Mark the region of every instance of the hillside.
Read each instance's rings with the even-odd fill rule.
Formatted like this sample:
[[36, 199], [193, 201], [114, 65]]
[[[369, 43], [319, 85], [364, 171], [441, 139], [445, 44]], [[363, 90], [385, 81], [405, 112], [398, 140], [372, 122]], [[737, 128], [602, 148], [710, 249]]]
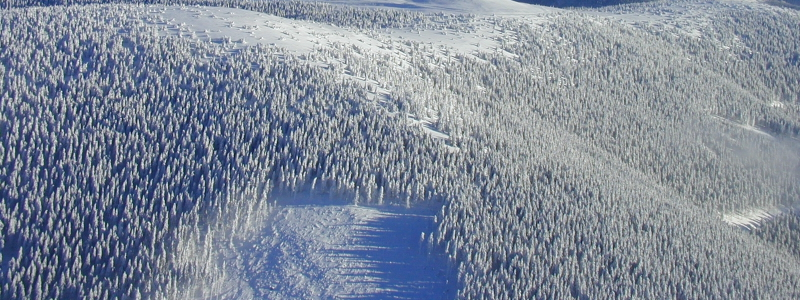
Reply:
[[754, 1], [662, 1], [597, 8], [557, 9], [502, 0], [365, 2], [340, 0], [332, 4], [283, 1], [180, 1], [102, 4], [91, 1], [62, 2], [19, 0], [0, 11], [0, 236], [0, 299], [238, 298], [293, 299], [346, 297], [463, 299], [620, 298], [800, 298], [800, 32], [799, 11]]
[[636, 3], [640, 3], [649, 2], [655, 0], [518, 0], [518, 2], [526, 3], [530, 4], [550, 6], [557, 7], [596, 7], [618, 5]]

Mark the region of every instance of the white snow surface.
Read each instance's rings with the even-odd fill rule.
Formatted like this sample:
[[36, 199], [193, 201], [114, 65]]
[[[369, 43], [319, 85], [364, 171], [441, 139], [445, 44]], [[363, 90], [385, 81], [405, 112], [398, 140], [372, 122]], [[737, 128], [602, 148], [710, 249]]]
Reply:
[[367, 0], [326, 0], [325, 3], [364, 7], [389, 8], [420, 11], [425, 12], [462, 13], [464, 14], [503, 15], [521, 16], [548, 13], [560, 10], [556, 8], [522, 3], [509, 0], [377, 0], [373, 1]]
[[778, 207], [766, 207], [764, 208], [751, 208], [751, 209], [723, 214], [722, 219], [725, 222], [730, 225], [748, 229], [754, 229], [760, 226], [764, 222], [776, 217], [783, 213], [782, 209]]
[[[436, 54], [446, 57], [456, 53], [471, 55], [477, 52], [491, 52], [498, 51], [499, 41], [510, 41], [515, 39], [514, 33], [497, 29], [496, 18], [489, 16], [476, 16], [467, 33], [452, 30], [416, 29], [393, 29], [364, 31], [353, 28], [345, 28], [309, 21], [289, 19], [263, 13], [233, 8], [217, 7], [200, 7], [151, 5], [145, 8], [147, 12], [144, 22], [156, 27], [160, 34], [225, 44], [234, 49], [254, 44], [269, 45], [284, 49], [287, 53], [298, 55], [329, 47], [334, 44], [344, 44], [377, 54], [404, 58], [403, 52], [406, 42], [415, 42], [433, 45], [442, 50]], [[546, 22], [547, 16], [559, 10], [541, 7], [540, 9], [520, 9], [518, 18], [534, 23]], [[501, 2], [506, 0], [491, 0]]]
[[284, 49], [287, 53], [294, 54], [308, 53], [315, 49], [337, 42], [351, 44], [355, 46], [380, 51], [379, 42], [358, 33], [351, 32], [334, 26], [306, 21], [293, 20], [263, 13], [239, 9], [220, 7], [205, 7], [165, 6], [155, 5], [147, 8], [150, 17], [144, 21], [150, 24], [158, 26], [162, 35], [170, 35], [217, 43], [224, 43], [233, 48], [239, 48], [254, 44], [272, 45]]
[[766, 222], [782, 215], [800, 214], [800, 202], [797, 202], [791, 205], [782, 205], [759, 207], [755, 207], [738, 211], [727, 212], [722, 214], [722, 220], [730, 225], [750, 230], [757, 228]]
[[253, 244], [243, 245], [239, 250], [239, 255], [244, 257], [243, 270], [239, 270], [242, 283], [229, 289], [223, 298], [310, 299], [437, 299], [452, 298], [454, 294], [453, 279], [449, 280], [445, 260], [430, 252], [429, 242], [431, 232], [435, 230], [434, 216], [424, 211], [401, 208], [377, 208], [348, 205], [327, 205], [305, 204], [280, 206], [270, 223]]

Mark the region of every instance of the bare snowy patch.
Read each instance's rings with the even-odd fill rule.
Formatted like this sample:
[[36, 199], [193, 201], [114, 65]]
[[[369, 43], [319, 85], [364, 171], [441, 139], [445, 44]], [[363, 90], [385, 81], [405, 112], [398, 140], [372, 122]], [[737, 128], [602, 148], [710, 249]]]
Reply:
[[791, 205], [781, 205], [761, 207], [757, 207], [736, 211], [728, 212], [722, 214], [722, 220], [730, 225], [739, 227], [750, 230], [754, 229], [771, 220], [782, 215], [790, 215], [800, 212], [800, 201]]
[[404, 209], [382, 209], [349, 205], [287, 205], [278, 208], [270, 227], [263, 232], [253, 244], [242, 246], [239, 251], [244, 258], [240, 271], [247, 282], [246, 290], [251, 290], [255, 298], [284, 299], [392, 298], [415, 299], [439, 299], [453, 295], [452, 281], [447, 273], [447, 267], [443, 260], [431, 253], [430, 236], [435, 227], [433, 215]]
[[433, 13], [453, 13], [474, 14], [493, 15], [516, 16], [525, 16], [536, 15], [560, 11], [560, 9], [545, 6], [525, 4], [511, 0], [465, 0], [457, 1], [435, 0], [378, 0], [374, 1], [356, 0], [332, 0], [325, 3], [364, 7], [397, 9], [410, 10]]
[[751, 124], [743, 124], [735, 122], [719, 116], [712, 115], [711, 117], [721, 123], [725, 125], [732, 126], [761, 136], [765, 137], [769, 139], [775, 139], [772, 135], [758, 128]]
[[233, 48], [239, 48], [254, 44], [260, 44], [269, 45], [284, 49], [288, 54], [302, 54], [335, 43], [345, 43], [377, 52], [387, 52], [381, 47], [382, 43], [359, 33], [347, 31], [334, 26], [307, 21], [299, 21], [247, 10], [221, 7], [152, 6], [147, 8], [149, 16], [146, 20], [148, 24], [158, 26], [160, 34], [177, 36], [211, 42], [225, 44]]
[[763, 223], [783, 213], [782, 209], [778, 207], [765, 207], [763, 208], [755, 208], [734, 212], [726, 213], [722, 215], [722, 220], [730, 225], [748, 229], [755, 229]]

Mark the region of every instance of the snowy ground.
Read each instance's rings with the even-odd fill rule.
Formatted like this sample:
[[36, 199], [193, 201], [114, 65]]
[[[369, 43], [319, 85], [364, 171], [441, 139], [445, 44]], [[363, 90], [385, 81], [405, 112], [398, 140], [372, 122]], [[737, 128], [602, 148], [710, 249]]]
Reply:
[[377, 0], [373, 1], [367, 0], [327, 0], [326, 3], [364, 7], [387, 8], [392, 8], [434, 13], [438, 12], [453, 13], [495, 15], [510, 15], [517, 16], [536, 15], [544, 13], [548, 13], [559, 10], [555, 8], [528, 4], [517, 2], [510, 0]]
[[783, 213], [783, 209], [776, 207], [767, 207], [763, 208], [754, 208], [747, 210], [723, 214], [722, 218], [727, 224], [747, 229], [752, 229], [761, 225], [762, 223], [774, 218]]
[[795, 214], [800, 213], [800, 201], [792, 205], [769, 206], [763, 207], [756, 207], [739, 211], [730, 212], [722, 214], [722, 220], [730, 225], [750, 230], [758, 227], [772, 219], [785, 214]]
[[[381, 209], [349, 205], [308, 205], [287, 205], [279, 207], [271, 223], [254, 244], [242, 246], [241, 251], [245, 258], [241, 277], [246, 281], [255, 298], [280, 299], [435, 299], [452, 298], [454, 289], [448, 278], [445, 261], [429, 250], [427, 238], [435, 228], [433, 215], [401, 208], [393, 209]], [[238, 295], [250, 294], [237, 291]]]
[[[170, 35], [217, 43], [226, 43], [232, 48], [239, 48], [254, 44], [272, 45], [283, 49], [292, 54], [302, 54], [327, 47], [335, 43], [341, 43], [378, 54], [402, 57], [403, 48], [407, 41], [430, 44], [442, 50], [439, 55], [447, 55], [453, 53], [473, 54], [477, 52], [491, 52], [498, 51], [499, 41], [515, 40], [514, 33], [497, 29], [494, 18], [489, 16], [477, 17], [470, 23], [468, 32], [459, 32], [454, 30], [422, 29], [390, 29], [383, 31], [360, 32], [352, 28], [344, 28], [308, 21], [288, 19], [262, 13], [238, 9], [219, 7], [199, 7], [154, 5], [144, 8], [146, 12], [145, 23], [156, 28], [163, 35]], [[520, 18], [536, 23], [544, 22], [547, 16], [558, 10], [549, 8], [520, 10]]]

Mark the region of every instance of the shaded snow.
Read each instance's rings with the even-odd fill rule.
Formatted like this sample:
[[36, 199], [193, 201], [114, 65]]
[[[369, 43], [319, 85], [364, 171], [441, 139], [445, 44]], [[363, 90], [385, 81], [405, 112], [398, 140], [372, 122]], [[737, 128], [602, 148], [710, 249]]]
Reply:
[[264, 231], [254, 244], [241, 247], [241, 254], [245, 257], [241, 277], [247, 282], [246, 287], [237, 287], [248, 291], [231, 291], [230, 295], [252, 295], [257, 298], [282, 299], [330, 299], [349, 298], [440, 299], [453, 297], [453, 286], [448, 281], [445, 261], [430, 253], [426, 238], [435, 228], [434, 217], [428, 214], [402, 209], [383, 209], [346, 205], [288, 205], [278, 208], [270, 227]]

